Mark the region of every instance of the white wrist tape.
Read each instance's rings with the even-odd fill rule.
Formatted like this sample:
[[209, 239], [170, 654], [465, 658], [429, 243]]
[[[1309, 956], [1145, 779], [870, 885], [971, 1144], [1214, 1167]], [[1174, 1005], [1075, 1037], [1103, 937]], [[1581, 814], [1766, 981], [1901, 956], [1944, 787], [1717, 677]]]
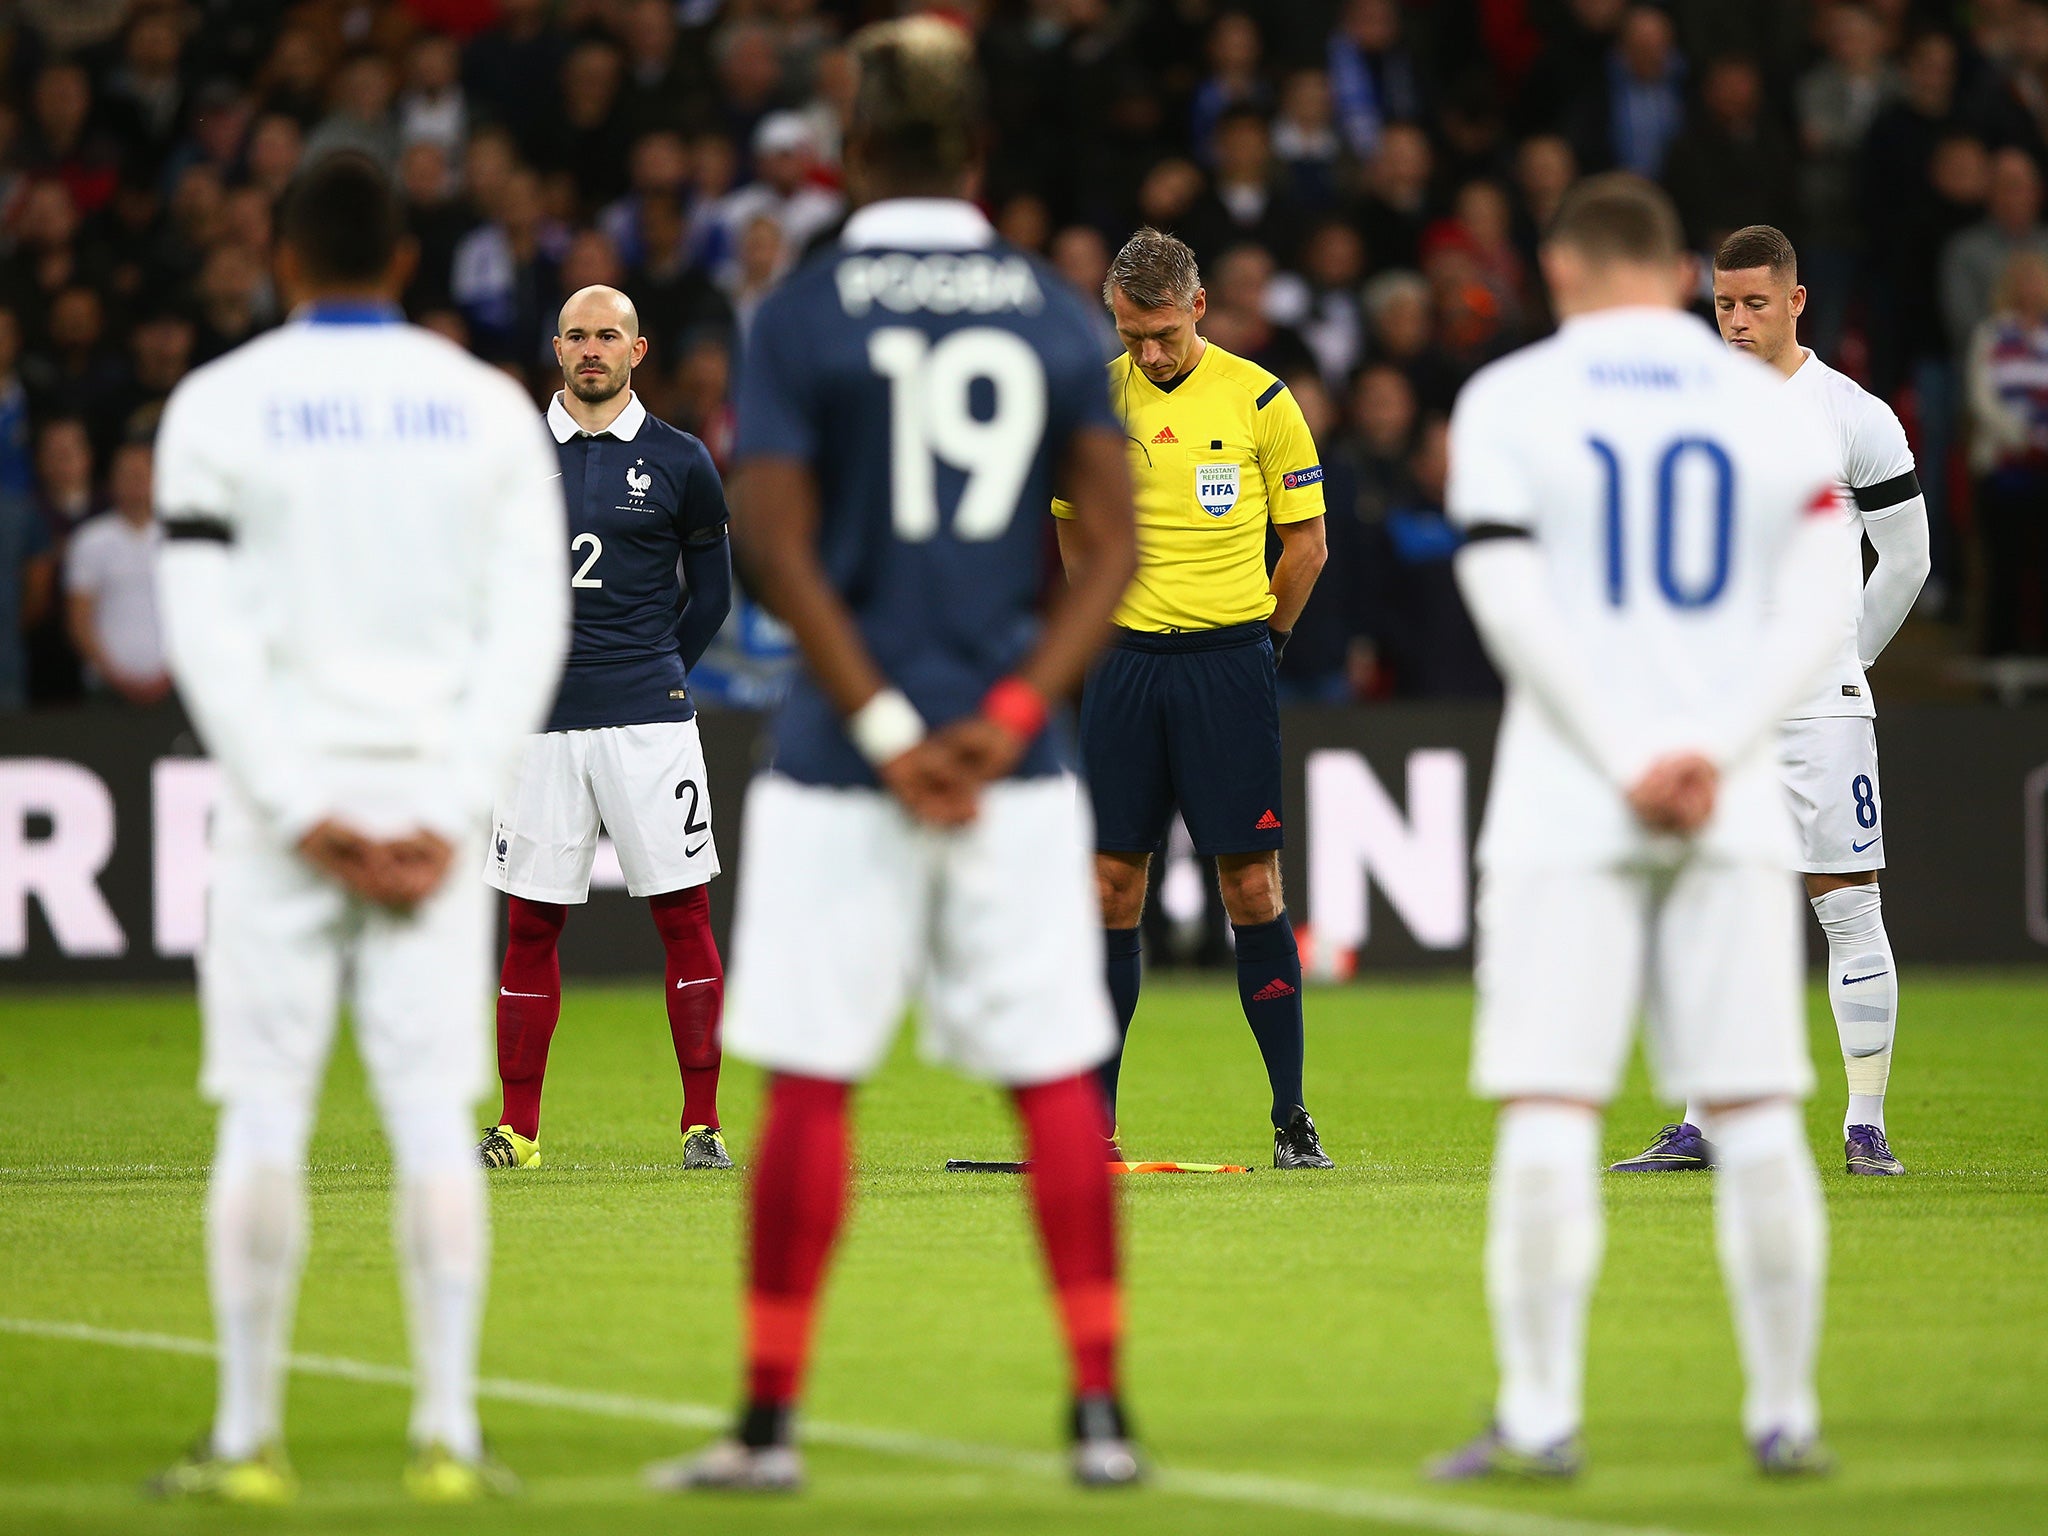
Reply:
[[927, 734], [925, 722], [913, 704], [899, 689], [883, 688], [847, 720], [848, 733], [853, 743], [872, 766], [880, 767], [921, 742]]

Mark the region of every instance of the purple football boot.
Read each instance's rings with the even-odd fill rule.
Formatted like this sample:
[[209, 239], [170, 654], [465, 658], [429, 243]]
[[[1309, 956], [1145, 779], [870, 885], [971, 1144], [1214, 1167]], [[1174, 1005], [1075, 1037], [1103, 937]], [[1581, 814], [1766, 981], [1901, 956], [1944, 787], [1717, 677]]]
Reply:
[[1874, 1176], [1898, 1176], [1906, 1173], [1903, 1164], [1890, 1152], [1884, 1130], [1868, 1125], [1854, 1125], [1847, 1129], [1845, 1140], [1846, 1172], [1851, 1175]]
[[1655, 1140], [1646, 1150], [1634, 1157], [1610, 1165], [1610, 1172], [1706, 1171], [1714, 1167], [1712, 1149], [1700, 1128], [1688, 1122], [1663, 1126]]
[[1767, 1477], [1782, 1478], [1822, 1477], [1833, 1473], [1835, 1461], [1817, 1435], [1798, 1440], [1784, 1430], [1772, 1430], [1753, 1443], [1752, 1450], [1759, 1471]]
[[1451, 1483], [1496, 1479], [1541, 1482], [1562, 1482], [1572, 1480], [1583, 1469], [1584, 1455], [1577, 1435], [1569, 1435], [1534, 1453], [1515, 1449], [1502, 1438], [1496, 1425], [1491, 1427], [1462, 1448], [1426, 1464], [1423, 1474], [1429, 1481]]

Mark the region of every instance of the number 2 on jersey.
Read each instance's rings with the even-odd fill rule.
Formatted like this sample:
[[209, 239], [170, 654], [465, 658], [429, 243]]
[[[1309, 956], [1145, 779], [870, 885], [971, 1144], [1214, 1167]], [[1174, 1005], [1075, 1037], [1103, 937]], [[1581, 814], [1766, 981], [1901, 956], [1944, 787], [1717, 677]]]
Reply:
[[572, 577], [571, 588], [602, 588], [603, 580], [589, 575], [602, 553], [602, 542], [595, 533], [584, 532], [572, 538], [570, 547], [572, 555], [581, 550], [588, 548], [588, 555]]
[[[1667, 444], [1657, 464], [1657, 498], [1654, 527], [1654, 562], [1659, 590], [1671, 605], [1685, 610], [1709, 606], [1721, 596], [1729, 577], [1732, 554], [1734, 475], [1731, 459], [1719, 443], [1705, 437], [1680, 437]], [[1679, 474], [1688, 456], [1697, 456], [1706, 466], [1710, 483], [1711, 558], [1702, 578], [1689, 583], [1678, 569]], [[1623, 606], [1627, 598], [1626, 542], [1621, 459], [1611, 444], [1597, 437], [1586, 440], [1605, 472], [1604, 525], [1607, 597], [1613, 606]]]
[[[939, 527], [935, 458], [967, 475], [951, 527], [962, 541], [988, 541], [1000, 537], [1014, 518], [1017, 502], [1038, 450], [1046, 417], [1046, 384], [1043, 366], [1035, 350], [1016, 334], [993, 327], [969, 327], [950, 334], [934, 346], [923, 330], [886, 326], [869, 335], [868, 354], [872, 367], [890, 381], [892, 521], [897, 536], [910, 543], [934, 538]], [[992, 408], [986, 420], [975, 415], [972, 398], [975, 382], [985, 379], [992, 390]]]

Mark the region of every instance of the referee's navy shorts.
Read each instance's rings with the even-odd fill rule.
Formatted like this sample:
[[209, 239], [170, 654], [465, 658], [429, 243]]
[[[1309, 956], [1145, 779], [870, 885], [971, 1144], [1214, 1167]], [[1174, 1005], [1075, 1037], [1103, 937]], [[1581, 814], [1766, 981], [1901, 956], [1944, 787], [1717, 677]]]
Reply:
[[1282, 762], [1273, 652], [1264, 622], [1201, 631], [1156, 633], [1123, 630], [1087, 680], [1080, 712], [1080, 751], [1092, 801], [1098, 851], [1149, 852], [1160, 846], [1177, 805], [1198, 852], [1211, 856], [1277, 849], [1283, 845]]

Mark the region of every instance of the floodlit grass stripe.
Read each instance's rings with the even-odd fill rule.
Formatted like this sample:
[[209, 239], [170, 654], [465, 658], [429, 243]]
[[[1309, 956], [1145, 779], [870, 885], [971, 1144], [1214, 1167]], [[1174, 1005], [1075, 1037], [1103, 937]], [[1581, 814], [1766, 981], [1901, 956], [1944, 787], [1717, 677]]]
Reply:
[[[1165, 1494], [1207, 1502], [1287, 1509], [1336, 1518], [1444, 1532], [1456, 1536], [1685, 1536], [1675, 1530], [1534, 1514], [1264, 1476], [1184, 1470], [1160, 1470], [1155, 1486]], [[808, 1442], [890, 1456], [1048, 1476], [1062, 1469], [1062, 1459], [1049, 1454], [924, 1436], [919, 1434], [805, 1420], [804, 1433]], [[485, 1377], [478, 1382], [479, 1397], [523, 1405], [695, 1429], [718, 1429], [729, 1423], [730, 1412], [712, 1406]], [[0, 1333], [210, 1359], [217, 1351], [210, 1340], [145, 1331], [111, 1329], [64, 1320], [0, 1317]], [[406, 1368], [325, 1355], [292, 1354], [288, 1364], [295, 1373], [409, 1388], [413, 1376]]]

